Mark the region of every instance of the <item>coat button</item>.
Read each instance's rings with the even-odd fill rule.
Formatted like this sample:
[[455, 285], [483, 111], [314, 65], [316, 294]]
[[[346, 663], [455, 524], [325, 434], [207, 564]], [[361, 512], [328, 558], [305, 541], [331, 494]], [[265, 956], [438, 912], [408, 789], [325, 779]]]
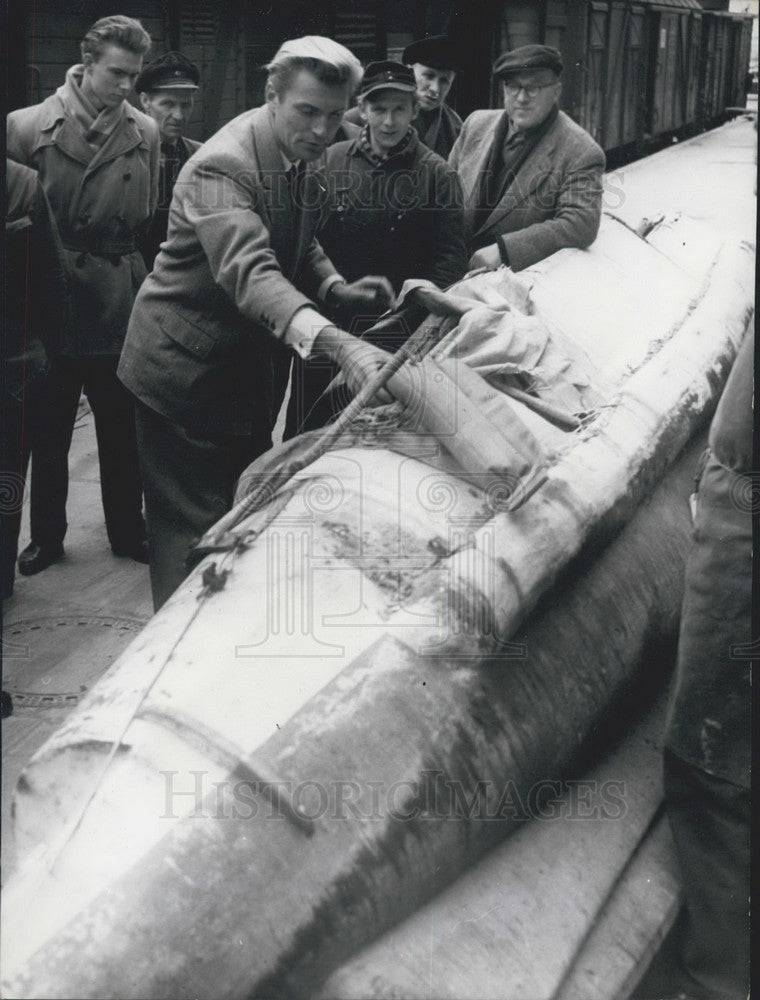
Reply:
[[123, 174], [123, 179], [126, 181], [130, 180], [132, 175], [131, 171], [128, 171]]

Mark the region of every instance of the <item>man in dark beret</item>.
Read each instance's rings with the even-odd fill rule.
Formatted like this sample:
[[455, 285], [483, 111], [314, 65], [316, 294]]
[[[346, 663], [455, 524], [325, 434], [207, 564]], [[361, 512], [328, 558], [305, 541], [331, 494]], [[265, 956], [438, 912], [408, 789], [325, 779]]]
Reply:
[[601, 178], [605, 165], [605, 154], [589, 134], [558, 108], [561, 90], [562, 59], [558, 49], [542, 45], [526, 45], [498, 57], [492, 72], [503, 85], [504, 110], [479, 110], [468, 117], [448, 161], [459, 173], [465, 193], [465, 230], [469, 242], [470, 268], [508, 266], [515, 270], [523, 269], [565, 247], [586, 248], [594, 241], [600, 224], [602, 191]]
[[417, 97], [420, 105], [415, 126], [423, 143], [440, 155], [447, 159], [462, 128], [462, 119], [445, 101], [461, 66], [454, 41], [443, 34], [417, 40], [409, 45], [402, 54], [402, 61], [413, 68], [417, 87]]
[[158, 205], [149, 229], [140, 245], [147, 269], [151, 270], [160, 245], [167, 237], [169, 209], [177, 177], [184, 164], [201, 144], [182, 135], [192, 115], [195, 95], [199, 87], [200, 73], [197, 66], [179, 52], [171, 51], [146, 64], [136, 82], [135, 89], [139, 96], [143, 110], [159, 125], [161, 149]]
[[[454, 41], [446, 35], [437, 35], [416, 40], [404, 49], [401, 62], [413, 68], [417, 90], [418, 111], [413, 124], [422, 142], [440, 156], [447, 159], [462, 128], [462, 118], [445, 102], [460, 67], [460, 62]], [[347, 113], [344, 120], [357, 125], [364, 124], [357, 107]]]

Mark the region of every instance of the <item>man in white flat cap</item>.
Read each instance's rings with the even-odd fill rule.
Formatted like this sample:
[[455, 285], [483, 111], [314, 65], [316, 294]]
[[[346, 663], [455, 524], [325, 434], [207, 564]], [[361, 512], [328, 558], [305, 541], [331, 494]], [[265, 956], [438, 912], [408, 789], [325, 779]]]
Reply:
[[357, 391], [384, 363], [388, 355], [335, 326], [319, 312], [326, 301], [349, 308], [382, 308], [392, 303], [393, 291], [386, 278], [370, 276], [346, 283], [314, 239], [328, 187], [318, 165], [335, 134], [363, 74], [358, 60], [343, 46], [327, 38], [310, 36], [284, 43], [269, 65], [264, 105], [239, 116], [210, 138], [182, 169], [173, 193], [169, 236], [135, 302], [118, 374], [135, 396], [138, 446], [144, 485], [154, 606], [160, 607], [184, 578], [188, 547], [230, 508], [237, 478], [251, 461], [271, 446], [271, 434], [285, 391], [293, 351], [303, 358], [318, 353], [342, 368], [350, 389]]

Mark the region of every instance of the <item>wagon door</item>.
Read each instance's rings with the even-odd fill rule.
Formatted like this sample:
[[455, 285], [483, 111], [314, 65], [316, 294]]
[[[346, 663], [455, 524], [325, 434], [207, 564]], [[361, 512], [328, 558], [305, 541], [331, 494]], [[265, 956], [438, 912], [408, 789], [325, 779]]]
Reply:
[[606, 76], [604, 129], [605, 149], [615, 149], [623, 144], [622, 133], [623, 104], [624, 94], [623, 88], [627, 55], [627, 10], [622, 2], [613, 2], [610, 7], [608, 21], [608, 43], [606, 52], [607, 58], [605, 70]]
[[635, 143], [643, 134], [645, 68], [643, 62], [644, 12], [643, 7], [615, 1], [610, 12], [607, 72], [605, 134], [607, 151], [624, 148]]
[[585, 55], [586, 41], [586, 5], [565, 0], [549, 0], [547, 7], [544, 42], [561, 50], [564, 65], [561, 101], [563, 110], [578, 122], [583, 122], [585, 93], [586, 61]]
[[606, 72], [606, 60], [608, 17], [609, 10], [608, 4], [600, 2], [591, 2], [589, 12], [584, 108], [581, 124], [603, 148], [607, 146], [604, 127]]
[[623, 144], [628, 145], [638, 142], [643, 136], [646, 111], [645, 103], [646, 95], [645, 81], [646, 77], [645, 14], [644, 7], [633, 5], [627, 9], [627, 34], [626, 57], [623, 69], [623, 91], [621, 131]]

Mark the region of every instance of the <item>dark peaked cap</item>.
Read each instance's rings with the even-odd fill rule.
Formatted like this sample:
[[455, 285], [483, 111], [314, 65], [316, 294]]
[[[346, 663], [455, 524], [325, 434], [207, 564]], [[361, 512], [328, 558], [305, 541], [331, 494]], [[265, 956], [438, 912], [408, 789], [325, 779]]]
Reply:
[[411, 43], [402, 53], [402, 61], [408, 65], [418, 63], [435, 69], [457, 71], [461, 69], [461, 59], [458, 53], [458, 46], [452, 38], [446, 35], [436, 35], [417, 40]]
[[362, 99], [376, 90], [385, 89], [393, 89], [414, 94], [416, 90], [416, 84], [413, 70], [407, 65], [394, 61], [387, 60], [369, 63], [365, 69], [363, 80], [357, 96]]
[[493, 75], [498, 78], [503, 78], [511, 74], [528, 70], [545, 69], [550, 69], [559, 75], [562, 71], [563, 67], [561, 55], [557, 49], [550, 46], [532, 44], [520, 47], [503, 54], [495, 61], [492, 71]]
[[146, 92], [159, 89], [180, 89], [197, 90], [200, 80], [200, 72], [197, 66], [178, 51], [171, 51], [151, 61], [145, 66], [135, 82], [135, 89], [137, 93]]

